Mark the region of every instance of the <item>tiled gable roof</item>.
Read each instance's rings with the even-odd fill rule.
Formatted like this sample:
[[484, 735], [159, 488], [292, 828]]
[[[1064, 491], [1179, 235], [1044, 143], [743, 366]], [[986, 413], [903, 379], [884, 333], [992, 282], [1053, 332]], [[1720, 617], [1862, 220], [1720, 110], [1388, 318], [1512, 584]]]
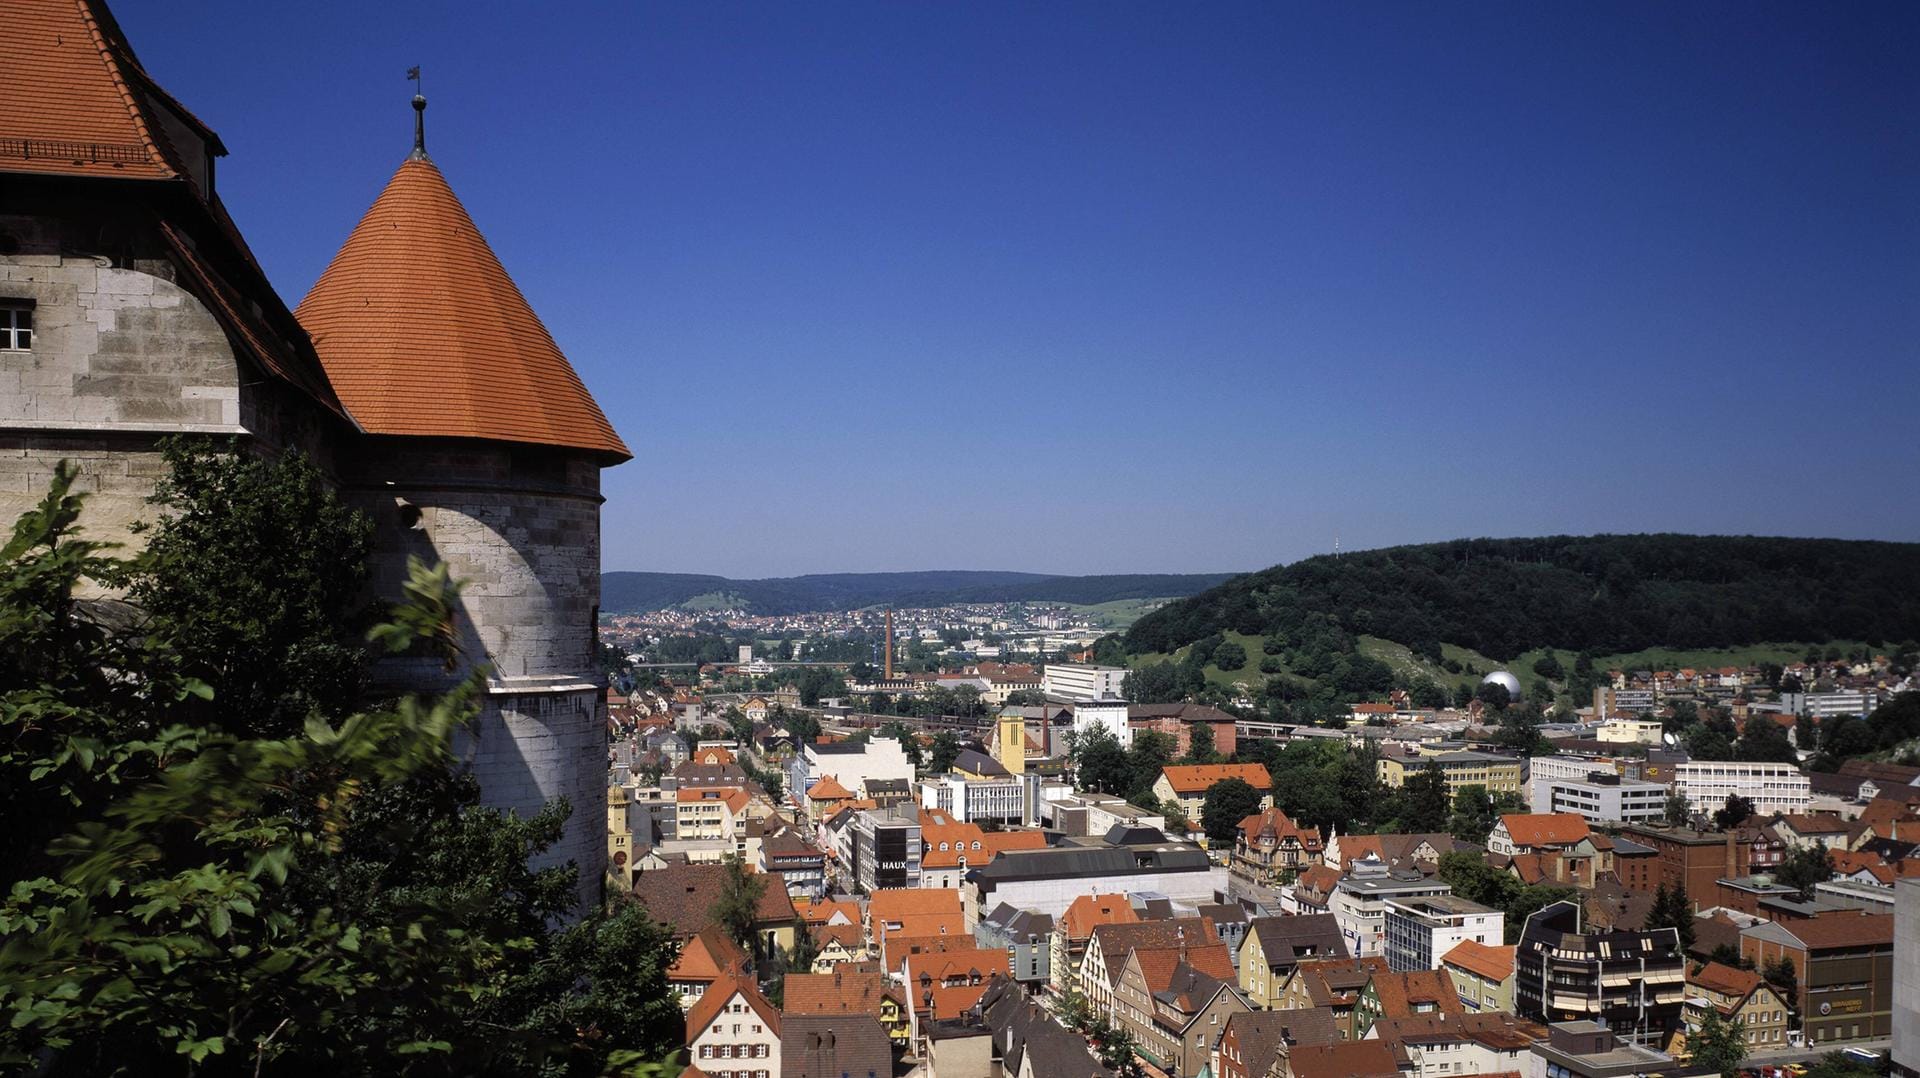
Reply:
[[1474, 940], [1463, 940], [1444, 955], [1442, 961], [1496, 982], [1504, 981], [1513, 975], [1516, 947], [1487, 945]]
[[482, 439], [586, 450], [614, 464], [632, 456], [435, 166], [421, 154], [404, 161], [294, 313], [311, 335], [331, 383], [354, 419], [371, 434]]
[[686, 1041], [690, 1044], [706, 1031], [737, 997], [747, 1005], [762, 1021], [768, 1029], [776, 1034], [780, 1032], [780, 1013], [753, 984], [750, 978], [729, 977], [718, 979], [695, 1003], [688, 1013], [686, 1021]]
[[1376, 973], [1372, 980], [1374, 994], [1380, 1005], [1380, 1013], [1387, 1017], [1403, 1017], [1416, 1013], [1416, 1008], [1427, 1006], [1444, 1013], [1461, 1013], [1465, 1009], [1451, 980], [1443, 971], [1430, 969], [1393, 973]]
[[868, 918], [873, 922], [899, 920], [903, 915], [960, 914], [962, 910], [959, 893], [955, 890], [926, 888], [889, 888], [875, 890], [870, 896], [868, 904]]
[[898, 1001], [897, 991], [891, 988], [885, 974], [877, 971], [853, 971], [842, 966], [829, 973], [788, 973], [784, 979], [783, 1008], [787, 1014], [869, 1014], [879, 1017], [884, 999], [892, 998]]
[[854, 796], [831, 774], [825, 774], [806, 791], [809, 798], [816, 801], [826, 801], [845, 800]]
[[1062, 916], [1069, 939], [1085, 939], [1090, 937], [1096, 927], [1103, 924], [1135, 923], [1140, 919], [1124, 893], [1082, 895], [1075, 898]]
[[1400, 1078], [1394, 1054], [1388, 1045], [1378, 1040], [1360, 1040], [1333, 1044], [1295, 1047], [1289, 1054], [1289, 1066], [1294, 1078]]
[[1270, 808], [1249, 816], [1240, 823], [1240, 830], [1250, 845], [1269, 833], [1277, 841], [1283, 842], [1289, 837], [1296, 839], [1304, 850], [1317, 853], [1322, 849], [1323, 843], [1319, 828], [1299, 825], [1279, 808]]
[[683, 946], [676, 960], [669, 970], [669, 980], [714, 980], [724, 975], [744, 976], [747, 963], [746, 955], [719, 925], [711, 925], [699, 932]]
[[776, 1073], [783, 1078], [890, 1078], [893, 1070], [891, 1047], [885, 1031], [875, 1019], [838, 1016], [792, 1016], [781, 1029], [780, 1068]]
[[1189, 796], [1203, 794], [1215, 783], [1232, 779], [1240, 779], [1264, 794], [1271, 786], [1271, 779], [1265, 767], [1257, 763], [1241, 764], [1191, 765], [1167, 765], [1163, 770], [1163, 774], [1176, 793]]
[[[726, 866], [710, 864], [673, 864], [665, 867], [639, 873], [633, 880], [633, 893], [655, 919], [670, 928], [678, 939], [693, 936], [715, 921], [714, 913], [724, 886]], [[798, 917], [787, 891], [784, 876], [775, 872], [755, 874], [766, 882], [756, 912], [758, 919], [764, 923], [797, 921]]]
[[1585, 818], [1574, 813], [1556, 813], [1552, 814], [1509, 814], [1499, 817], [1516, 847], [1555, 846], [1571, 845], [1589, 837], [1590, 828]]
[[80, 0], [18, 0], [7, 5], [6, 33], [0, 35], [0, 171], [174, 180], [183, 171], [171, 157], [173, 149], [147, 114], [143, 91], [152, 86], [104, 5]]
[[1763, 978], [1757, 973], [1718, 962], [1711, 962], [1688, 976], [1689, 983], [1701, 989], [1741, 1000], [1762, 983]]

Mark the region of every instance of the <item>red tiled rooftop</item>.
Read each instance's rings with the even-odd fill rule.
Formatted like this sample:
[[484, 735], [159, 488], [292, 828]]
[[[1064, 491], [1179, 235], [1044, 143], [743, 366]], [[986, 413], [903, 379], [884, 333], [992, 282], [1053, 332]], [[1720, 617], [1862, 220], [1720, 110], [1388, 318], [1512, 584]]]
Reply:
[[308, 331], [337, 394], [355, 420], [371, 434], [485, 439], [585, 450], [619, 462], [632, 456], [485, 240], [437, 167], [422, 156], [405, 160], [294, 313]]

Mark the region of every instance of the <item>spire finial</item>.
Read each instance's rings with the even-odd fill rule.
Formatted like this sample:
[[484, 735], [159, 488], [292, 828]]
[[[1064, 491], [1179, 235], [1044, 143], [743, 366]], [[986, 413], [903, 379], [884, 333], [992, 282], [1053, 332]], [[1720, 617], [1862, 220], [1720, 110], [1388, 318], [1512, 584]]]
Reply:
[[415, 112], [415, 136], [413, 148], [409, 159], [425, 160], [427, 156], [424, 143], [424, 113], [427, 102], [421, 91], [421, 68], [417, 65], [409, 69], [407, 78], [415, 83], [416, 92], [412, 99], [412, 106]]

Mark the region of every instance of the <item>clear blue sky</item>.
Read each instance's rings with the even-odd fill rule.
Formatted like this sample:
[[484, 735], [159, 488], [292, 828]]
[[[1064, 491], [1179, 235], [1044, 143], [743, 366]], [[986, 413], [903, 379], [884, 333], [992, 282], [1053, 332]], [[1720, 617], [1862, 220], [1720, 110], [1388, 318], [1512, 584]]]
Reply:
[[1324, 551], [1465, 536], [1648, 530], [1920, 539], [1920, 65], [1920, 6], [1909, 4], [891, 4], [121, 3], [115, 9], [149, 69], [225, 138], [220, 190], [280, 290], [297, 303], [410, 146], [408, 65], [425, 65], [430, 151], [638, 458], [605, 474], [605, 567], [739, 575], [944, 567], [1089, 572], [1244, 570]]

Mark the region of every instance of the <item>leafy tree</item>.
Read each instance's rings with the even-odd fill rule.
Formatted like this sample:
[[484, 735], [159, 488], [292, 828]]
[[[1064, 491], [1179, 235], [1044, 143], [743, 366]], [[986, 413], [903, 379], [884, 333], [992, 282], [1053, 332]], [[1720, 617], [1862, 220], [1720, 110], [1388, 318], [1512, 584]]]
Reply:
[[1513, 701], [1508, 689], [1503, 685], [1493, 682], [1483, 681], [1474, 691], [1474, 697], [1486, 705], [1488, 709], [1497, 712], [1506, 709]]
[[1812, 900], [1817, 884], [1831, 880], [1835, 874], [1830, 850], [1824, 845], [1814, 845], [1794, 848], [1787, 853], [1773, 875], [1780, 884], [1798, 889], [1803, 899]]
[[729, 854], [724, 861], [726, 871], [722, 883], [721, 893], [714, 908], [714, 920], [723, 927], [731, 939], [751, 954], [758, 956], [763, 951], [756, 929], [759, 905], [765, 893], [766, 878], [751, 870], [738, 854]]
[[1135, 731], [1131, 745], [1126, 754], [1130, 780], [1127, 790], [1129, 794], [1151, 791], [1165, 767], [1174, 759], [1176, 743], [1172, 735], [1154, 730]]
[[1533, 670], [1540, 678], [1555, 680], [1560, 680], [1564, 677], [1565, 672], [1555, 655], [1550, 652], [1537, 659], [1532, 665]]
[[[597, 1074], [647, 1055], [660, 1059], [678, 1044], [680, 1018], [665, 985], [668, 937], [635, 907], [554, 928], [573, 898], [573, 869], [529, 870], [526, 860], [556, 837], [568, 811], [563, 802], [527, 821], [477, 808], [472, 781], [452, 768], [451, 731], [471, 715], [478, 679], [439, 699], [410, 698], [357, 710], [328, 697], [295, 735], [253, 737], [181, 670], [220, 670], [219, 660], [180, 651], [180, 642], [201, 639], [150, 613], [139, 634], [109, 632], [75, 596], [83, 580], [126, 582], [135, 568], [72, 536], [80, 506], [72, 468], [60, 467], [50, 496], [18, 524], [0, 559], [0, 637], [9, 678], [0, 694], [0, 765], [9, 768], [7, 833], [43, 807], [57, 836], [37, 856], [4, 862], [9, 895], [0, 910], [0, 1004], [13, 1018], [0, 1033], [0, 1068], [46, 1074], [233, 1072], [324, 1066], [342, 1074]], [[404, 602], [370, 635], [388, 650], [450, 655], [453, 586], [444, 573], [415, 563]], [[273, 561], [235, 571], [273, 574]]]
[[1666, 798], [1664, 806], [1664, 818], [1666, 823], [1672, 826], [1680, 826], [1686, 824], [1691, 816], [1691, 810], [1688, 798], [1683, 793], [1673, 792]]
[[1262, 793], [1241, 779], [1232, 778], [1213, 783], [1206, 791], [1202, 809], [1202, 823], [1205, 832], [1212, 844], [1231, 844], [1242, 821], [1259, 811]]
[[1713, 820], [1716, 828], [1722, 830], [1730, 829], [1742, 823], [1754, 815], [1755, 809], [1753, 802], [1742, 795], [1732, 793], [1726, 800], [1722, 808], [1714, 813]]
[[1748, 721], [1733, 749], [1735, 760], [1744, 761], [1794, 763], [1798, 762], [1798, 755], [1786, 730], [1768, 719], [1756, 716]]
[[933, 735], [930, 741], [928, 751], [928, 768], [932, 774], [944, 774], [951, 771], [963, 746], [958, 736], [951, 731], [942, 730]]
[[1170, 833], [1183, 834], [1192, 830], [1192, 822], [1181, 803], [1174, 799], [1164, 799], [1155, 808], [1164, 818]]
[[1122, 749], [1112, 732], [1103, 727], [1093, 726], [1075, 740], [1072, 751], [1079, 784], [1082, 788], [1098, 792], [1123, 796], [1132, 789], [1133, 773], [1126, 750]]
[[1449, 821], [1450, 807], [1443, 770], [1437, 764], [1430, 762], [1422, 769], [1406, 778], [1401, 794], [1402, 809], [1401, 821], [1406, 830], [1413, 833], [1431, 833], [1445, 830]]
[[1777, 992], [1787, 1004], [1792, 1014], [1792, 1024], [1797, 1025], [1799, 1021], [1798, 1009], [1800, 1000], [1797, 981], [1798, 975], [1797, 968], [1791, 960], [1783, 956], [1763, 967], [1762, 976]]
[[1237, 671], [1245, 667], [1247, 660], [1247, 655], [1242, 645], [1229, 641], [1221, 644], [1212, 651], [1212, 663], [1219, 669], [1225, 672]]
[[1883, 1078], [1884, 1073], [1880, 1068], [1859, 1062], [1839, 1051], [1833, 1051], [1826, 1054], [1810, 1065], [1805, 1078]]
[[1693, 1066], [1716, 1070], [1725, 1078], [1735, 1078], [1746, 1055], [1744, 1034], [1740, 1027], [1725, 1020], [1715, 1008], [1709, 1007], [1697, 1028], [1690, 1031], [1686, 1042]]
[[1474, 784], [1461, 787], [1454, 797], [1453, 810], [1448, 829], [1455, 838], [1483, 846], [1501, 814], [1526, 812], [1526, 807], [1517, 794], [1504, 792], [1491, 796], [1483, 785]]
[[1188, 723], [1189, 745], [1185, 760], [1191, 763], [1206, 764], [1219, 762], [1219, 755], [1215, 747], [1215, 737], [1212, 725], [1207, 722]]
[[280, 737], [298, 733], [311, 713], [337, 720], [353, 709], [365, 685], [364, 634], [372, 620], [365, 596], [372, 527], [364, 516], [339, 502], [311, 461], [295, 451], [271, 460], [199, 439], [171, 439], [162, 445], [167, 471], [150, 500], [162, 510], [155, 523], [136, 525], [148, 538], [147, 557], [130, 582], [128, 596], [192, 666], [186, 673], [209, 685], [213, 694], [188, 708], [190, 721], [236, 733]]
[[915, 729], [900, 721], [894, 721], [883, 724], [878, 730], [881, 737], [896, 739], [900, 744], [908, 760], [918, 765], [921, 759], [921, 750], [920, 739]]

